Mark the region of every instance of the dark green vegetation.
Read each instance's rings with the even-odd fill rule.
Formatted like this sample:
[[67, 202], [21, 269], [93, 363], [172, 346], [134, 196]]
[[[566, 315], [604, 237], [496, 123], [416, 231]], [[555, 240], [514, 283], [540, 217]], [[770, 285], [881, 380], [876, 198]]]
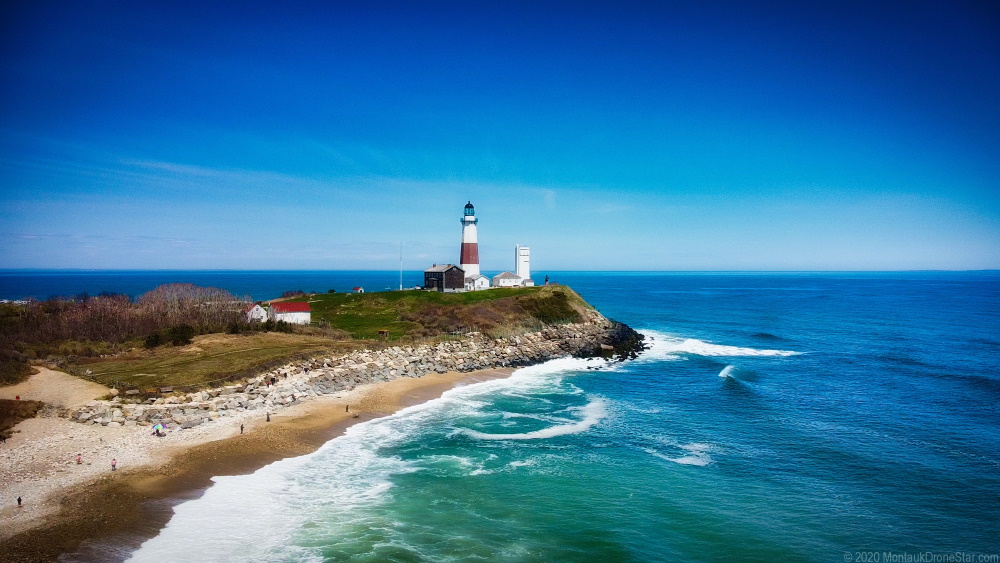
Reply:
[[42, 402], [30, 400], [16, 400], [0, 399], [0, 436], [10, 437], [10, 430], [19, 422], [26, 419], [33, 418], [44, 405]]
[[23, 381], [34, 372], [29, 364], [27, 356], [20, 353], [15, 350], [0, 350], [0, 386], [12, 385]]
[[34, 360], [57, 364], [63, 369], [116, 388], [145, 390], [165, 386], [192, 388], [217, 385], [246, 377], [297, 358], [391, 344], [423, 342], [476, 330], [499, 337], [539, 329], [546, 325], [582, 321], [582, 313], [589, 307], [580, 296], [565, 286], [493, 289], [488, 291], [451, 294], [422, 291], [353, 294], [337, 293], [309, 294], [289, 291], [290, 301], [310, 302], [314, 326], [304, 327], [278, 322], [248, 323], [243, 316], [247, 303], [222, 290], [172, 283], [149, 292], [133, 302], [121, 294], [58, 300], [0, 308], [0, 385], [16, 382]]
[[0, 337], [5, 334], [11, 334], [8, 342], [0, 342], [0, 386], [11, 385], [18, 383], [26, 379], [33, 371], [29, 363], [31, 357], [17, 348], [23, 349], [22, 343], [15, 340], [12, 336], [19, 332], [18, 328], [22, 321], [25, 307], [11, 304], [0, 304]]
[[288, 301], [308, 302], [312, 310], [312, 321], [320, 326], [327, 326], [345, 331], [357, 339], [377, 339], [381, 330], [388, 330], [390, 340], [435, 337], [443, 334], [478, 331], [498, 336], [538, 329], [544, 325], [581, 321], [581, 311], [591, 308], [580, 296], [566, 286], [539, 286], [530, 288], [498, 288], [485, 291], [458, 293], [444, 293], [413, 290], [407, 291], [353, 294], [318, 294], [294, 298]]

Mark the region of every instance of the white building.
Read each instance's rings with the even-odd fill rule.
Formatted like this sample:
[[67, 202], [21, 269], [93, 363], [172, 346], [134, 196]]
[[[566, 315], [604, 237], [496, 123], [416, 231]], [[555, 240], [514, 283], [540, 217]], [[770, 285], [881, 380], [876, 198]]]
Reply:
[[271, 318], [276, 321], [283, 321], [292, 324], [297, 324], [308, 325], [311, 321], [311, 308], [308, 303], [300, 302], [289, 302], [285, 303], [272, 303], [270, 307], [271, 311]]
[[245, 311], [246, 317], [248, 322], [263, 322], [267, 320], [268, 316], [268, 312], [259, 303], [249, 306]]
[[522, 279], [521, 285], [526, 286], [533, 286], [535, 282], [531, 279], [530, 268], [530, 248], [526, 246], [516, 245], [515, 250], [515, 274]]
[[473, 275], [465, 278], [465, 287], [466, 291], [476, 291], [489, 289], [490, 285], [490, 279], [484, 275], [478, 274]]
[[523, 281], [521, 277], [508, 271], [505, 271], [493, 277], [493, 287], [521, 287]]

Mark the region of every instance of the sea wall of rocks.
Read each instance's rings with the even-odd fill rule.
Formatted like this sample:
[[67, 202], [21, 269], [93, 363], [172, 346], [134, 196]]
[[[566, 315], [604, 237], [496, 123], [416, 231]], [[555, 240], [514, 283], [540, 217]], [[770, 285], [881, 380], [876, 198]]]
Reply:
[[623, 326], [630, 335], [637, 334], [629, 328], [594, 313], [583, 323], [550, 326], [538, 332], [502, 338], [493, 338], [477, 333], [432, 345], [395, 346], [380, 350], [360, 350], [341, 356], [320, 358], [292, 363], [256, 376], [243, 383], [198, 392], [152, 399], [139, 403], [131, 403], [117, 396], [109, 400], [89, 402], [86, 406], [65, 413], [70, 419], [80, 423], [108, 426], [147, 426], [159, 423], [170, 429], [186, 429], [244, 411], [272, 412], [296, 404], [309, 397], [340, 392], [362, 384], [387, 381], [402, 377], [418, 377], [433, 372], [464, 371], [535, 364], [558, 357], [621, 353]]

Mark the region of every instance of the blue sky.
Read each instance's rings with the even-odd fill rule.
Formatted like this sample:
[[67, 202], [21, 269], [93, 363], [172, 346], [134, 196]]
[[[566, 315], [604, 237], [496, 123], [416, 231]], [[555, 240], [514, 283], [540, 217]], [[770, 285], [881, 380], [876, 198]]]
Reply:
[[407, 270], [458, 260], [461, 211], [467, 199], [477, 206], [483, 270], [512, 269], [514, 244], [531, 245], [535, 270], [860, 270], [1000, 268], [1000, 8], [993, 2], [731, 2], [639, 3], [455, 2], [177, 3], [32, 1], [5, 3], [0, 12], [0, 268], [394, 269], [402, 240]]

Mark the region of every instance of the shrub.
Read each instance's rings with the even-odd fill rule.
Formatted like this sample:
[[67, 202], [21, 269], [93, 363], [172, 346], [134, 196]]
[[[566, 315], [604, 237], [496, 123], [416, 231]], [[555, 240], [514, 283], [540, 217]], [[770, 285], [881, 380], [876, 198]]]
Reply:
[[155, 348], [163, 344], [163, 339], [159, 333], [152, 333], [145, 338], [144, 345], [147, 349]]
[[0, 386], [16, 384], [26, 379], [33, 371], [30, 365], [13, 354], [9, 352], [7, 353], [0, 353]]
[[177, 346], [190, 344], [196, 332], [193, 326], [186, 324], [182, 324], [171, 327], [167, 330], [167, 336], [172, 345]]
[[10, 438], [11, 434], [11, 429], [21, 421], [26, 419], [35, 417], [44, 405], [42, 402], [31, 400], [14, 400], [4, 399], [0, 401], [0, 435]]

